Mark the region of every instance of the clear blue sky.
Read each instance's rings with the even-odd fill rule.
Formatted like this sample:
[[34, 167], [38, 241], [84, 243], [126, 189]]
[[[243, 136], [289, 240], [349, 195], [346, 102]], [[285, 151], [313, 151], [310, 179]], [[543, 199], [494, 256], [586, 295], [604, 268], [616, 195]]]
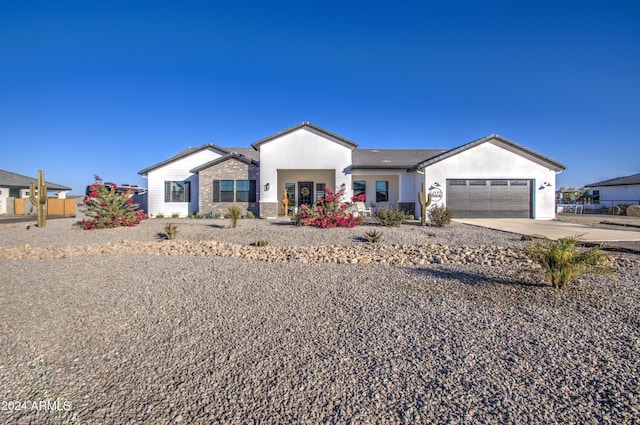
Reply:
[[218, 1], [36, 2], [25, 0], [0, 3], [0, 168], [34, 177], [43, 168], [48, 180], [72, 187], [76, 195], [98, 174], [108, 181], [147, 185], [137, 172], [186, 148], [210, 142], [226, 147], [248, 147], [252, 142], [306, 120], [355, 141], [362, 147], [395, 148], [452, 148], [495, 132], [567, 165], [568, 169], [558, 176], [558, 186], [579, 186], [601, 180], [640, 172], [640, 1], [625, 1], [365, 1]]

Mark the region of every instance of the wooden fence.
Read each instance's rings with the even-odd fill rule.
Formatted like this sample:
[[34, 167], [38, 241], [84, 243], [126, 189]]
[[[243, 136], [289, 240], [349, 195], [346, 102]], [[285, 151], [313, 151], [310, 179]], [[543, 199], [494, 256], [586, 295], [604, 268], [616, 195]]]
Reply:
[[[76, 200], [72, 198], [62, 199], [49, 197], [47, 200], [47, 215], [64, 215], [75, 216], [76, 212]], [[24, 198], [16, 198], [14, 204], [14, 215], [24, 215], [32, 212], [25, 209], [30, 208], [31, 204]], [[33, 212], [35, 214], [35, 207]]]

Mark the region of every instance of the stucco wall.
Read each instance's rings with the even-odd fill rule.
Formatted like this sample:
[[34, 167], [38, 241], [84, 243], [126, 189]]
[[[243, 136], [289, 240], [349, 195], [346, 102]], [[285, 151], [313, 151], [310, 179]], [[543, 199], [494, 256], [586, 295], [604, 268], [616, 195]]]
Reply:
[[[282, 191], [284, 182], [279, 179], [278, 170], [333, 170], [333, 187], [338, 187], [345, 183], [347, 199], [351, 197], [351, 176], [348, 171], [351, 164], [351, 147], [341, 142], [330, 138], [322, 134], [318, 134], [306, 128], [302, 128], [260, 144], [260, 198], [263, 203], [278, 204]], [[268, 182], [270, 190], [263, 190]], [[331, 182], [321, 181], [330, 185]]]
[[600, 190], [600, 203], [608, 203], [618, 201], [627, 201], [635, 203], [640, 203], [640, 185], [627, 185], [629, 186], [613, 187], [594, 187], [593, 190]]
[[[428, 188], [435, 183], [439, 183], [443, 193], [443, 197], [440, 203], [446, 205], [447, 200], [446, 179], [471, 179], [475, 178], [490, 179], [522, 179], [533, 180], [533, 192], [532, 207], [534, 218], [539, 219], [555, 219], [555, 198], [556, 172], [541, 163], [525, 157], [502, 144], [498, 142], [485, 142], [427, 167], [425, 171], [425, 181]], [[542, 190], [538, 188], [547, 181], [552, 186], [545, 186]]]

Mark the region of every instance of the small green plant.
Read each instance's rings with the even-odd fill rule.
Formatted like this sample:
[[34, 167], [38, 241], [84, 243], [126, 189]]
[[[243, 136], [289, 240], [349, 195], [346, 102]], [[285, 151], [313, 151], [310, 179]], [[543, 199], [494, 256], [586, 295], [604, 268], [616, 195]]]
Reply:
[[164, 228], [164, 232], [168, 240], [174, 240], [177, 234], [177, 225], [174, 223], [168, 223]]
[[202, 213], [198, 212], [194, 212], [190, 214], [190, 217], [194, 219], [200, 219], [204, 217], [204, 215]]
[[384, 226], [392, 226], [397, 227], [402, 225], [404, 221], [408, 219], [408, 214], [403, 210], [399, 208], [394, 208], [390, 209], [380, 208], [375, 212], [374, 217], [378, 223]]
[[211, 219], [216, 219], [220, 218], [220, 213], [215, 210], [210, 210], [209, 213], [204, 217]]
[[254, 242], [254, 246], [259, 247], [263, 247], [268, 245], [268, 241], [264, 240], [258, 240]]
[[179, 218], [180, 214], [176, 212], [173, 212], [171, 215], [172, 218]]
[[364, 233], [364, 236], [367, 241], [371, 243], [375, 243], [378, 242], [382, 235], [382, 231], [375, 230], [371, 230]]
[[[533, 243], [527, 247], [526, 252], [528, 257], [541, 267], [544, 279], [557, 289], [565, 289], [574, 278], [584, 273], [607, 274], [611, 273], [608, 264], [610, 258], [597, 247], [585, 249], [578, 249], [580, 234], [576, 236], [554, 240], [545, 237], [541, 242]], [[526, 273], [537, 276], [541, 273], [539, 269], [523, 270], [521, 273]]]
[[246, 219], [255, 219], [255, 216], [253, 212], [251, 211], [247, 211], [247, 212], [245, 216]]
[[242, 208], [239, 206], [235, 205], [228, 207], [228, 215], [231, 221], [231, 227], [236, 229], [238, 220], [241, 218], [242, 214]]
[[443, 205], [434, 205], [428, 212], [428, 216], [431, 224], [436, 227], [442, 227], [448, 225], [451, 221], [453, 217], [453, 211], [449, 209]]
[[161, 219], [165, 218], [164, 217], [164, 214], [162, 213], [158, 213], [156, 216], [156, 218]]

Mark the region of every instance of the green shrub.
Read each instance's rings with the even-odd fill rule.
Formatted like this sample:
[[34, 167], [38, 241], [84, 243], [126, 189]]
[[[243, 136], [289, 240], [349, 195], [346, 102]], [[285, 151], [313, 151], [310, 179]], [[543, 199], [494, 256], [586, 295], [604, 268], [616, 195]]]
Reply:
[[177, 212], [175, 212], [171, 214], [171, 217], [174, 218], [179, 218], [180, 214]]
[[428, 216], [431, 224], [436, 227], [442, 227], [449, 224], [453, 217], [453, 211], [449, 209], [443, 205], [435, 205], [428, 210]]
[[157, 217], [155, 218], [162, 219], [164, 218], [164, 214], [162, 213], [160, 213], [155, 216]]
[[257, 247], [263, 247], [268, 245], [268, 241], [264, 240], [258, 240], [254, 242], [254, 245]]
[[190, 214], [191, 218], [196, 219], [200, 219], [204, 217], [204, 215], [202, 213], [198, 212], [194, 212]]
[[255, 216], [253, 212], [251, 211], [247, 211], [247, 212], [245, 216], [246, 219], [255, 219]]
[[228, 215], [231, 221], [231, 226], [232, 228], [236, 228], [238, 220], [241, 218], [242, 214], [242, 208], [239, 206], [235, 205], [228, 207]]
[[372, 230], [365, 232], [364, 236], [367, 241], [371, 243], [376, 243], [380, 239], [382, 235], [382, 231]]
[[168, 223], [164, 228], [164, 232], [168, 240], [174, 240], [177, 234], [177, 225], [174, 223]]
[[[540, 242], [529, 245], [526, 250], [526, 255], [541, 267], [544, 280], [549, 283], [557, 289], [563, 289], [567, 287], [571, 280], [580, 275], [585, 273], [610, 274], [608, 263], [610, 258], [597, 247], [586, 249], [579, 249], [575, 246], [579, 243], [579, 235], [572, 237], [553, 240], [545, 238]], [[536, 276], [540, 275], [540, 269], [523, 270], [523, 272]]]
[[379, 208], [374, 215], [375, 218], [378, 223], [384, 226], [394, 226], [396, 227], [402, 225], [404, 221], [408, 218], [408, 214], [403, 210], [399, 208], [387, 209], [383, 208]]

